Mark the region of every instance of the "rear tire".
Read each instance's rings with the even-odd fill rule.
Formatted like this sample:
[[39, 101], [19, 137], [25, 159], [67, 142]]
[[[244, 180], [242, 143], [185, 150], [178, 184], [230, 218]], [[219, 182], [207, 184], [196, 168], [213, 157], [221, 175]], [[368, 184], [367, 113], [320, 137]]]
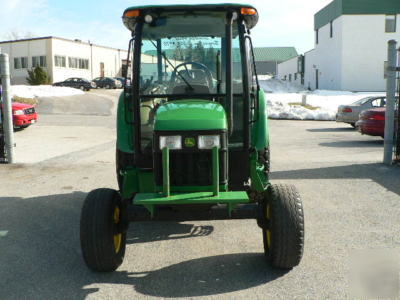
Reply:
[[123, 261], [126, 245], [126, 234], [127, 226], [123, 226], [121, 219], [124, 208], [119, 195], [117, 191], [110, 189], [103, 188], [91, 191], [85, 199], [81, 214], [80, 227], [80, 238], [83, 257], [86, 264], [91, 270], [99, 272], [110, 272], [114, 271], [120, 266]]
[[357, 128], [356, 127], [355, 123], [349, 123], [353, 128]]
[[262, 228], [265, 256], [268, 262], [274, 267], [286, 269], [290, 269], [296, 266], [300, 263], [303, 254], [304, 238], [304, 219], [302, 203], [300, 196], [296, 188], [290, 185], [271, 185], [266, 192], [266, 197], [259, 203], [260, 212], [258, 221]]

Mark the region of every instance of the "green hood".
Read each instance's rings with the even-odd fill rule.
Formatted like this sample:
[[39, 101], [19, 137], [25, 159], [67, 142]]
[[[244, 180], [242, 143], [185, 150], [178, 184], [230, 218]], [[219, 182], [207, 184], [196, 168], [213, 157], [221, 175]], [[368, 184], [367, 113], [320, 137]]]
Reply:
[[227, 121], [224, 108], [218, 103], [204, 100], [179, 100], [177, 101], [169, 102], [160, 106], [157, 110], [155, 118], [155, 131], [174, 131], [197, 130], [223, 130], [227, 129]]

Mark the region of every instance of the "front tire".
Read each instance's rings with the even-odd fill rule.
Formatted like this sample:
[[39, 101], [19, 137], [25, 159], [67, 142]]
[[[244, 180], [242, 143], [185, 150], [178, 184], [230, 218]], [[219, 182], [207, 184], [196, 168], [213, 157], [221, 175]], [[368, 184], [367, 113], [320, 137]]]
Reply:
[[111, 189], [102, 188], [91, 191], [85, 199], [81, 214], [80, 227], [80, 235], [81, 247], [84, 260], [87, 265], [91, 270], [99, 272], [110, 272], [114, 271], [120, 266], [123, 261], [126, 245], [126, 232], [127, 226], [122, 226], [121, 216], [124, 208], [118, 192]]
[[290, 185], [271, 185], [268, 189], [264, 198], [259, 204], [260, 208], [259, 223], [262, 227], [265, 256], [268, 262], [274, 267], [286, 269], [290, 269], [296, 266], [300, 263], [303, 254], [304, 238], [304, 219], [302, 202], [299, 194], [296, 188]]

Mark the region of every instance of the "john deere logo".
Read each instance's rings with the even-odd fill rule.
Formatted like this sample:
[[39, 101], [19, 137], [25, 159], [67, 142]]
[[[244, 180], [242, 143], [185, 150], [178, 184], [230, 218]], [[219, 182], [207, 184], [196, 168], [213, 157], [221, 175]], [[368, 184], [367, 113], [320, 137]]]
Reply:
[[187, 137], [189, 138], [185, 138], [184, 143], [186, 147], [194, 147], [195, 145], [195, 139], [191, 137]]

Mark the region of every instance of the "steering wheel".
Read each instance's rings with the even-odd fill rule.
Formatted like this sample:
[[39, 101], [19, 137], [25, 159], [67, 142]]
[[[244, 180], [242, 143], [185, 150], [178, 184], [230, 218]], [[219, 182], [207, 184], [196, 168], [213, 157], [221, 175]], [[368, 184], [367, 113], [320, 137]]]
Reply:
[[210, 87], [210, 83], [211, 85], [213, 81], [212, 78], [212, 74], [208, 67], [202, 63], [191, 61], [187, 62], [185, 62], [178, 65], [173, 69], [173, 71], [171, 75], [171, 81], [170, 79], [171, 87], [175, 82], [178, 77], [179, 77], [178, 73], [178, 69], [182, 67], [184, 67], [187, 75], [187, 78], [192, 78], [192, 73], [191, 75], [189, 68], [188, 70], [188, 65], [195, 66], [197, 70], [198, 69], [201, 69], [205, 71], [207, 80], [208, 82], [208, 87]]

